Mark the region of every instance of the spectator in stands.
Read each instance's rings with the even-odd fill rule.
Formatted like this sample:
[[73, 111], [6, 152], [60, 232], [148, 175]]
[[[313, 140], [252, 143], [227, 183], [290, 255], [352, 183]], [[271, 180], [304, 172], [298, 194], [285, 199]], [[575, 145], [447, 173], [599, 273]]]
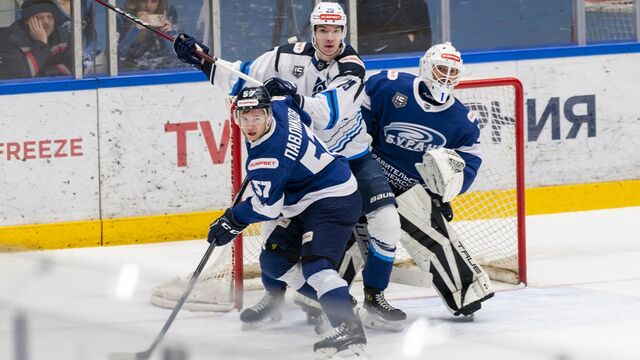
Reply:
[[[124, 21], [119, 24], [120, 39], [118, 49], [120, 67], [125, 70], [141, 70], [171, 67], [171, 65], [183, 67], [181, 63], [177, 61], [172, 51], [171, 44], [150, 31], [129, 21]], [[123, 9], [134, 15], [147, 23], [172, 36], [176, 36], [175, 22], [177, 17], [176, 8], [168, 5], [167, 0], [127, 0]]]
[[426, 0], [358, 0], [357, 4], [358, 34], [358, 50], [360, 54], [373, 54], [426, 51], [431, 45], [431, 28]]
[[[81, 0], [81, 17], [83, 60], [82, 58], [84, 75], [95, 73], [95, 57], [101, 53], [97, 48], [97, 35], [93, 17], [93, 0]], [[59, 11], [55, 15], [57, 23], [69, 33], [69, 37], [72, 38], [71, 13], [71, 0], [53, 0]]]
[[72, 50], [69, 41], [69, 34], [57, 26], [55, 14], [59, 11], [51, 0], [25, 0], [21, 8], [21, 19], [13, 23], [7, 31], [8, 35], [0, 45], [0, 56], [3, 60], [0, 64], [0, 79], [9, 79], [48, 76], [71, 75], [73, 60]]

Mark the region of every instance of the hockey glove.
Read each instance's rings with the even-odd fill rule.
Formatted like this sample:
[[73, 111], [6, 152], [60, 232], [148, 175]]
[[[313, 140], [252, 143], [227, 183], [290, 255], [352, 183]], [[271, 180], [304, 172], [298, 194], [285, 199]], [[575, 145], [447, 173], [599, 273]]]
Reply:
[[293, 96], [297, 94], [297, 86], [291, 82], [275, 77], [273, 77], [266, 80], [263, 85], [268, 92], [271, 97], [276, 96]]
[[246, 225], [236, 222], [230, 208], [228, 208], [221, 217], [216, 220], [210, 225], [207, 240], [210, 243], [214, 242], [218, 245], [225, 245], [231, 241], [246, 228]]
[[174, 52], [179, 60], [185, 63], [193, 65], [198, 67], [202, 66], [201, 58], [197, 56], [195, 52], [198, 46], [201, 52], [208, 54], [210, 50], [207, 46], [197, 42], [195, 38], [183, 33], [176, 37], [173, 44], [173, 48]]
[[294, 101], [298, 106], [302, 107], [302, 96], [297, 93], [297, 86], [291, 82], [275, 77], [265, 80], [263, 85], [266, 89], [270, 96], [291, 96]]
[[445, 203], [449, 202], [460, 193], [464, 182], [464, 170], [466, 163], [454, 150], [443, 148], [428, 150], [423, 156], [423, 162], [414, 164], [417, 170], [423, 179], [428, 189], [433, 193], [440, 195]]

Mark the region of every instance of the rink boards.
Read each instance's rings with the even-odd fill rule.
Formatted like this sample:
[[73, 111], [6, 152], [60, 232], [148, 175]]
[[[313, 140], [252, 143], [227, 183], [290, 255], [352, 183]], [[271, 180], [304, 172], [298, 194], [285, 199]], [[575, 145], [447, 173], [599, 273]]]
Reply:
[[[83, 80], [80, 87], [70, 80], [66, 86], [41, 83], [15, 91], [2, 84], [0, 101], [0, 190], [0, 249], [77, 247], [202, 238], [215, 214], [230, 204], [229, 163], [229, 124], [224, 95], [193, 74], [183, 74], [155, 78], [145, 76], [146, 81], [120, 80]], [[640, 84], [640, 53], [636, 49], [627, 53], [580, 56], [468, 62], [466, 78], [515, 76], [522, 81], [525, 91], [527, 214], [624, 206], [640, 205], [640, 157], [635, 144], [640, 136], [640, 103], [636, 99]], [[400, 66], [400, 70], [417, 73], [417, 67]], [[384, 62], [375, 62], [373, 68], [384, 68]]]

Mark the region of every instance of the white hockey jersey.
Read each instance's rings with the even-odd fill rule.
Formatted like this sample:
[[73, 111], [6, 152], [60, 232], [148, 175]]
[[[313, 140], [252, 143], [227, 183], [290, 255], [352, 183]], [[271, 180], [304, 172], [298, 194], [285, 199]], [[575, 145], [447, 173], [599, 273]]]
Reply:
[[[274, 48], [250, 62], [226, 63], [261, 82], [273, 77], [278, 77], [295, 84], [298, 90], [298, 94], [303, 95], [302, 109], [310, 115], [313, 121], [313, 129], [317, 136], [326, 143], [329, 150], [342, 155], [351, 160], [369, 153], [365, 126], [360, 109], [364, 87], [365, 66], [354, 49], [349, 45], [330, 63], [318, 59], [314, 48], [310, 43], [301, 42]], [[214, 86], [231, 95], [235, 95], [247, 84], [244, 80], [233, 74], [206, 62], [202, 69]]]

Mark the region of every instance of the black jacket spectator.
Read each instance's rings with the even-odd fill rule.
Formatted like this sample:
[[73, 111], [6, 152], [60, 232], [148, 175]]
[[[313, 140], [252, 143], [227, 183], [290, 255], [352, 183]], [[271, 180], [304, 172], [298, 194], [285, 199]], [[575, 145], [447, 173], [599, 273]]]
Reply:
[[[73, 55], [69, 40], [68, 32], [62, 30], [58, 27], [54, 16], [58, 11], [54, 4], [47, 0], [26, 0], [21, 7], [22, 19], [17, 21], [8, 28], [6, 32], [8, 36], [0, 45], [0, 57], [2, 61], [0, 65], [0, 79], [9, 79], [48, 76], [70, 75], [73, 62]], [[39, 28], [34, 30], [34, 25]]]

